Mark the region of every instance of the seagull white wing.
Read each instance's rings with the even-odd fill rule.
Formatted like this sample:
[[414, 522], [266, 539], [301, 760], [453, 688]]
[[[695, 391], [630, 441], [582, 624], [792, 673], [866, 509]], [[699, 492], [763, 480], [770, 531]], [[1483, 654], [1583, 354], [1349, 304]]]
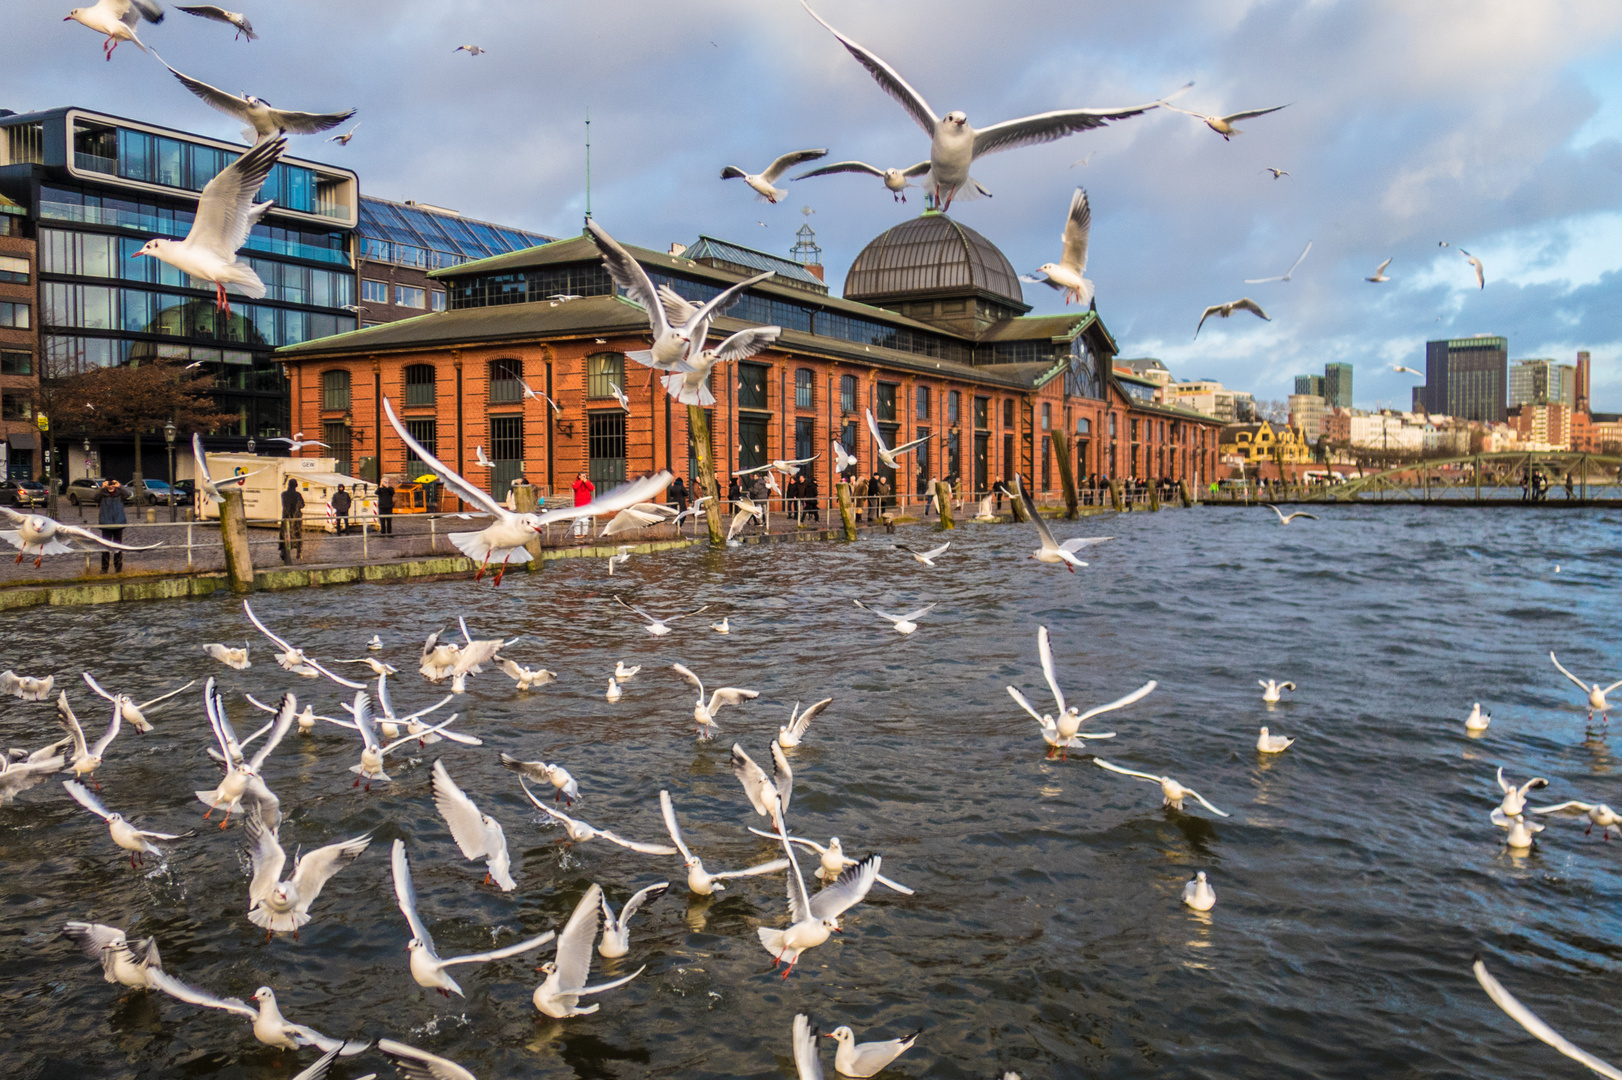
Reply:
[[1496, 780], [1502, 791], [1506, 796], [1516, 790], [1515, 786], [1509, 783], [1505, 778], [1503, 767], [1500, 766], [1496, 772]]
[[193, 1005], [226, 1011], [252, 1019], [257, 1019], [257, 1010], [238, 999], [218, 997], [184, 983], [158, 968], [148, 968], [146, 974], [150, 985], [177, 999]]
[[[459, 714], [452, 714], [449, 718], [434, 726], [426, 728], [416, 733], [409, 733], [380, 748], [379, 753], [385, 755], [402, 745], [414, 741], [425, 739], [427, 735], [439, 734], [459, 718]], [[469, 745], [482, 745], [482, 742], [474, 742]]]
[[620, 914], [618, 921], [622, 927], [628, 924], [631, 919], [640, 909], [643, 905], [657, 899], [666, 893], [670, 887], [670, 882], [662, 882], [644, 888], [632, 896], [626, 903]]
[[[161, 542], [147, 545], [128, 545], [109, 540], [87, 529], [59, 522], [55, 523], [55, 532], [58, 540], [65, 536], [72, 539], [78, 550], [88, 550], [97, 547], [123, 551], [142, 551], [164, 546]], [[91, 545], [90, 549], [83, 545]]]
[[834, 163], [804, 172], [790, 179], [797, 180], [826, 175], [848, 173], [862, 173], [881, 178], [885, 176], [885, 170], [863, 162], [853, 160]]
[[932, 610], [939, 602], [929, 604], [925, 607], [912, 611], [900, 616], [901, 621], [914, 622]]
[[107, 700], [116, 702], [117, 698], [113, 695], [105, 691], [96, 681], [88, 671], [81, 673], [84, 680], [93, 692]]
[[1090, 229], [1090, 205], [1085, 191], [1078, 187], [1072, 199], [1063, 234], [1062, 264], [1075, 269], [1078, 273], [1085, 270], [1087, 264]]
[[1589, 685], [1585, 683], [1563, 667], [1556, 658], [1555, 654], [1551, 651], [1549, 655], [1551, 660], [1561, 673], [1586, 693], [1590, 691]]
[[1374, 276], [1378, 276], [1383, 275], [1386, 269], [1394, 259], [1392, 258], [1388, 258], [1381, 263], [1377, 268]]
[[1136, 702], [1151, 693], [1157, 686], [1157, 681], [1151, 680], [1141, 687], [1129, 694], [1110, 703], [1096, 707], [1085, 712], [1080, 715], [1077, 722], [1084, 722], [1092, 717], [1122, 708]]
[[489, 495], [453, 471], [412, 437], [397, 417], [389, 400], [386, 395], [383, 399], [383, 409], [389, 421], [409, 449], [442, 481], [460, 496], [473, 503], [499, 520], [505, 520], [513, 516]]
[[74, 780], [64, 780], [63, 786], [73, 798], [88, 810], [104, 820], [109, 819], [112, 815], [95, 795], [81, 784]]
[[788, 169], [800, 164], [825, 157], [828, 151], [824, 149], [807, 149], [784, 154], [776, 158], [760, 175], [761, 179], [770, 184], [775, 183]]
[[1222, 817], [1229, 817], [1229, 814], [1217, 808], [1206, 800], [1202, 795], [1193, 789], [1184, 786], [1183, 790], [1189, 795], [1196, 799], [1200, 804], [1210, 811]]
[[713, 879], [729, 879], [763, 875], [787, 869], [790, 864], [791, 860], [787, 858], [782, 858], [739, 870], [718, 872], [710, 874]]
[[759, 815], [764, 816], [770, 814], [770, 807], [766, 800], [766, 792], [772, 791], [772, 784], [763, 769], [735, 742], [731, 749], [731, 762], [732, 770], [742, 786], [752, 806]]
[[[824, 855], [828, 853], [829, 848], [810, 839], [788, 836], [788, 843], [801, 845]], [[773, 840], [778, 840], [782, 839], [779, 833], [768, 831], [753, 827], [749, 827], [748, 831], [756, 835]]]
[[353, 705], [350, 710], [355, 720], [355, 726], [362, 738], [364, 746], [368, 749], [381, 750], [381, 742], [376, 732], [370, 698], [362, 691], [356, 694]]
[[797, 737], [803, 737], [811, 721], [831, 704], [833, 699], [829, 697], [815, 703], [793, 717], [789, 726], [790, 733]]
[[267, 825], [260, 814], [248, 813], [245, 830], [249, 842], [252, 873], [250, 884], [250, 898], [253, 902], [250, 908], [255, 907], [266, 898], [281, 880], [281, 873], [285, 866], [286, 856], [275, 830]]
[[1110, 771], [1158, 783], [1162, 782], [1164, 778], [1158, 775], [1128, 769], [1115, 765], [1100, 758], [1094, 757], [1092, 762], [1100, 767]]
[[287, 692], [282, 699], [270, 732], [263, 746], [258, 750], [250, 761], [250, 766], [256, 773], [260, 770], [268, 756], [274, 751], [293, 724], [297, 711], [297, 701], [295, 695]]
[[273, 633], [260, 621], [252, 610], [249, 602], [245, 600], [242, 608], [251, 621], [264, 635], [285, 652], [291, 653], [297, 651], [290, 643]]
[[661, 789], [660, 794], [661, 811], [670, 837], [686, 863], [693, 863], [693, 857], [683, 840], [668, 791]]
[[398, 905], [405, 917], [411, 930], [413, 938], [423, 945], [430, 954], [438, 955], [432, 936], [419, 914], [417, 908], [417, 898], [410, 869], [409, 858], [403, 840], [396, 838], [393, 843], [391, 854], [393, 883]]
[[244, 98], [228, 93], [169, 67], [172, 74], [188, 89], [211, 106], [249, 126], [253, 126], [252, 115], [248, 104]]
[[864, 409], [866, 422], [868, 427], [877, 447], [887, 451], [890, 450], [884, 439], [877, 424], [871, 409]]
[[1270, 317], [1265, 312], [1257, 303], [1247, 297], [1235, 302], [1233, 305], [1234, 310], [1244, 310], [1249, 311], [1265, 320], [1270, 321]]
[[929, 435], [922, 438], [910, 441], [895, 447], [891, 450], [891, 454], [900, 454], [925, 442], [934, 437]]
[[1581, 1063], [1610, 1080], [1622, 1080], [1622, 1071], [1574, 1045], [1556, 1032], [1504, 988], [1487, 970], [1482, 960], [1477, 958], [1473, 965], [1474, 974], [1491, 999], [1504, 1011], [1531, 1034], [1566, 1056]]
[[465, 857], [471, 859], [488, 854], [489, 841], [483, 821], [483, 816], [475, 804], [450, 778], [441, 760], [436, 760], [432, 769], [435, 806], [446, 823], [455, 841]]
[[636, 852], [651, 855], [671, 855], [678, 854], [678, 849], [669, 845], [654, 844], [630, 840], [606, 829], [595, 830], [599, 838]]
[[896, 100], [933, 139], [939, 120], [925, 99], [902, 78], [890, 65], [873, 53], [843, 35], [824, 20], [802, 0], [802, 4], [810, 15], [835, 37], [877, 81], [882, 89]]
[[103, 755], [110, 744], [119, 733], [121, 726], [121, 710], [115, 702], [107, 731], [89, 749], [91, 756], [99, 757]]
[[[784, 831], [778, 834], [787, 859], [789, 872], [786, 876], [786, 891], [790, 923], [796, 924], [808, 921], [813, 918], [811, 902], [797, 859]], [[781, 830], [785, 828], [781, 801], [777, 800], [774, 806], [773, 820]]]
[[1003, 122], [976, 130], [974, 134], [973, 154], [975, 158], [994, 152], [1052, 141], [1076, 133], [1104, 126], [1110, 121], [1128, 118], [1156, 108], [1158, 103], [1152, 102], [1143, 105], [1108, 109], [1059, 110]]
[[453, 1061], [390, 1039], [379, 1039], [376, 1045], [379, 1051], [392, 1059], [404, 1080], [476, 1080], [474, 1074]]
[[88, 754], [86, 739], [81, 725], [69, 704], [66, 692], [62, 690], [57, 701], [59, 723], [73, 740], [75, 757], [82, 757]]
[[1058, 712], [1063, 715], [1067, 708], [1064, 696], [1057, 681], [1049, 634], [1046, 626], [1039, 626], [1038, 635], [1038, 648], [1041, 665], [1045, 678], [1056, 701]]
[[817, 1043], [817, 1035], [811, 1029], [809, 1017], [804, 1013], [795, 1015], [793, 1023], [793, 1054], [797, 1071], [798, 1080], [824, 1080], [824, 1072]]
[[188, 689], [196, 683], [195, 678], [179, 688], [139, 704], [138, 708], [144, 711], [152, 706], [176, 696]]
[[1010, 685], [1006, 688], [1011, 697], [1035, 720], [1046, 730], [1055, 728], [1050, 718], [1046, 719], [1038, 713], [1025, 696], [1016, 688]]
[[305, 854], [299, 860], [292, 881], [299, 895], [298, 910], [306, 911], [328, 881], [362, 854], [371, 843], [372, 835], [368, 833], [351, 839], [319, 848]]
[[539, 517], [540, 524], [561, 520], [572, 520], [582, 517], [611, 517], [621, 510], [639, 503], [649, 502], [672, 482], [674, 476], [668, 471], [661, 471], [651, 476], [623, 485], [581, 506], [559, 508], [542, 513]]
[[270, 203], [255, 204], [254, 198], [286, 148], [286, 139], [265, 139], [244, 153], [207, 183], [200, 196], [192, 226], [186, 237], [186, 243], [203, 249], [227, 262], [233, 261], [237, 252], [247, 240], [253, 226], [269, 208]]
[[590, 959], [600, 923], [602, 890], [594, 882], [582, 896], [562, 931], [558, 936], [555, 960], [557, 977], [561, 988], [566, 991], [577, 991], [584, 986], [589, 971]]
[[1550, 814], [1558, 814], [1569, 817], [1579, 817], [1586, 816], [1589, 811], [1593, 809], [1593, 805], [1577, 801], [1570, 801], [1552, 806], [1531, 808], [1532, 813], [1543, 815]]
[[1027, 516], [1038, 533], [1044, 548], [1058, 548], [1046, 521], [1040, 514], [1032, 497], [1022, 482], [1020, 486], [1020, 495], [1027, 512]]
[[588, 218], [586, 222], [586, 230], [600, 251], [605, 268], [617, 286], [624, 291], [628, 298], [642, 306], [647, 311], [655, 341], [671, 332], [671, 325], [659, 295], [646, 271], [632, 255], [593, 220]]
[[764, 326], [741, 330], [724, 339], [714, 352], [718, 361], [727, 362], [744, 359], [754, 355], [776, 341], [782, 332], [781, 327], [773, 326]]
[[835, 918], [864, 899], [870, 890], [880, 869], [882, 858], [877, 855], [872, 855], [855, 865], [844, 869], [835, 883], [820, 891], [810, 900], [810, 911], [812, 916], [819, 919]]
[[744, 290], [775, 275], [775, 271], [765, 271], [729, 287], [700, 307], [686, 325], [690, 327], [703, 326], [707, 328], [710, 321], [722, 314], [740, 299]]
[[672, 669], [680, 675], [690, 684], [698, 689], [700, 698], [704, 697], [704, 686], [700, 678], [690, 669], [679, 663], [672, 664]]

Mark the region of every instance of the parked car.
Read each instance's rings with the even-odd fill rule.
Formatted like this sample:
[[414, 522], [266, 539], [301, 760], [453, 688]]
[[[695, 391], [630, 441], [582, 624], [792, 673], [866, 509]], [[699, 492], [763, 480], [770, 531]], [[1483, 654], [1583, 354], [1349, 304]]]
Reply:
[[49, 496], [48, 488], [33, 480], [0, 480], [0, 505], [23, 507], [41, 507], [47, 504]]
[[172, 484], [179, 499], [180, 505], [191, 505], [195, 502], [196, 490], [194, 480], [180, 480]]
[[145, 505], [169, 505], [174, 504], [177, 494], [165, 480], [147, 479], [142, 481], [146, 492]]
[[[96, 503], [99, 499], [99, 490], [106, 479], [98, 477], [80, 477], [70, 480], [67, 491], [68, 501], [74, 506], [78, 506], [82, 503]], [[129, 485], [124, 485], [121, 492], [123, 501], [127, 504], [133, 500], [134, 494]]]

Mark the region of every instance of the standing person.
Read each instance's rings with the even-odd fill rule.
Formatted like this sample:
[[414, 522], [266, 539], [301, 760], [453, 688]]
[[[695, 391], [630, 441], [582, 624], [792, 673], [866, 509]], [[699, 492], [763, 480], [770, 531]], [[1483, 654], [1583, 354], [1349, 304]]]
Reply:
[[337, 492], [333, 495], [332, 504], [335, 515], [335, 530], [337, 534], [348, 534], [350, 526], [350, 513], [353, 503], [353, 499], [346, 485], [339, 485]]
[[[590, 503], [594, 497], [595, 486], [589, 479], [584, 471], [577, 473], [577, 477], [572, 486], [574, 498], [574, 505], [578, 507]], [[574, 533], [575, 537], [583, 537], [589, 534], [590, 520], [583, 516], [575, 520]]]
[[393, 535], [392, 523], [395, 497], [395, 488], [389, 483], [389, 479], [386, 475], [376, 490], [377, 502], [377, 509], [380, 535]]
[[678, 513], [686, 512], [688, 506], [689, 499], [687, 487], [683, 479], [679, 475], [669, 487], [668, 496], [676, 507]]
[[818, 484], [815, 474], [808, 472], [805, 476], [802, 491], [804, 501], [806, 516], [820, 523], [820, 512]]
[[727, 509], [729, 514], [734, 512], [735, 505], [742, 496], [742, 492], [739, 480], [735, 474], [729, 481], [727, 493], [728, 507]]
[[281, 496], [282, 526], [282, 553], [284, 562], [302, 558], [302, 549], [305, 501], [298, 488], [298, 480], [294, 477], [289, 477], [286, 487]]
[[[123, 529], [105, 527], [111, 525], [122, 526], [127, 523], [122, 487], [116, 479], [107, 479], [97, 491], [98, 511], [98, 523], [103, 526], [100, 530], [102, 537], [118, 543], [123, 543]], [[101, 573], [108, 573], [110, 559], [115, 572], [122, 572], [122, 551], [110, 552], [103, 549], [101, 563]]]
[[788, 507], [788, 512], [798, 523], [803, 520], [803, 500], [805, 478], [803, 473], [796, 475], [789, 480], [786, 489], [789, 500]]
[[867, 499], [869, 484], [867, 477], [858, 477], [851, 485], [856, 517], [858, 521], [866, 521]]

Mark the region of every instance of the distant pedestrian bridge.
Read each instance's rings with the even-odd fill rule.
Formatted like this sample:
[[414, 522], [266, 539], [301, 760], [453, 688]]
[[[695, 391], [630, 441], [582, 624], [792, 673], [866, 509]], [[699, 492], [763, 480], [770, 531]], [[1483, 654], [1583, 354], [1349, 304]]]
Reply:
[[1479, 454], [1418, 462], [1350, 478], [1334, 486], [1307, 485], [1293, 491], [1293, 502], [1388, 502], [1396, 504], [1427, 503], [1457, 505], [1622, 505], [1622, 457], [1586, 453], [1521, 451]]

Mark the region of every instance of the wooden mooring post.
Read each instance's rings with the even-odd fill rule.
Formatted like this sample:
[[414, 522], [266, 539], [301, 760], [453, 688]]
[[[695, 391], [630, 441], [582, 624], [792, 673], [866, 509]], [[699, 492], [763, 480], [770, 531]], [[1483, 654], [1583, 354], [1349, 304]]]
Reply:
[[246, 518], [242, 492], [240, 488], [225, 493], [225, 498], [221, 506], [221, 538], [228, 581], [232, 592], [238, 594], [251, 593], [254, 588], [254, 574], [251, 549], [249, 545]]
[[719, 489], [715, 473], [708, 417], [704, 409], [696, 405], [688, 405], [690, 439], [699, 472], [696, 479], [704, 497], [708, 500], [704, 505], [705, 517], [711, 545], [722, 546], [726, 539], [722, 524], [722, 514]]
[[1120, 480], [1112, 478], [1109, 482], [1109, 489], [1112, 506], [1115, 511], [1121, 512], [1126, 509], [1122, 491], [1122, 486]]
[[1079, 504], [1068, 435], [1061, 431], [1055, 431], [1052, 437], [1057, 459], [1061, 488], [1066, 508], [1065, 515], [1066, 519], [1073, 520], [1077, 518]]
[[1028, 523], [1028, 516], [1024, 505], [1022, 492], [1023, 484], [1021, 477], [1017, 474], [1012, 478], [1009, 492], [1010, 506], [1014, 519], [1020, 523]]
[[945, 481], [937, 479], [932, 482], [941, 530], [951, 530], [956, 527], [953, 518], [951, 486]]
[[847, 541], [855, 541], [857, 537], [857, 530], [850, 483], [847, 481], [836, 483], [836, 493], [845, 537]]

